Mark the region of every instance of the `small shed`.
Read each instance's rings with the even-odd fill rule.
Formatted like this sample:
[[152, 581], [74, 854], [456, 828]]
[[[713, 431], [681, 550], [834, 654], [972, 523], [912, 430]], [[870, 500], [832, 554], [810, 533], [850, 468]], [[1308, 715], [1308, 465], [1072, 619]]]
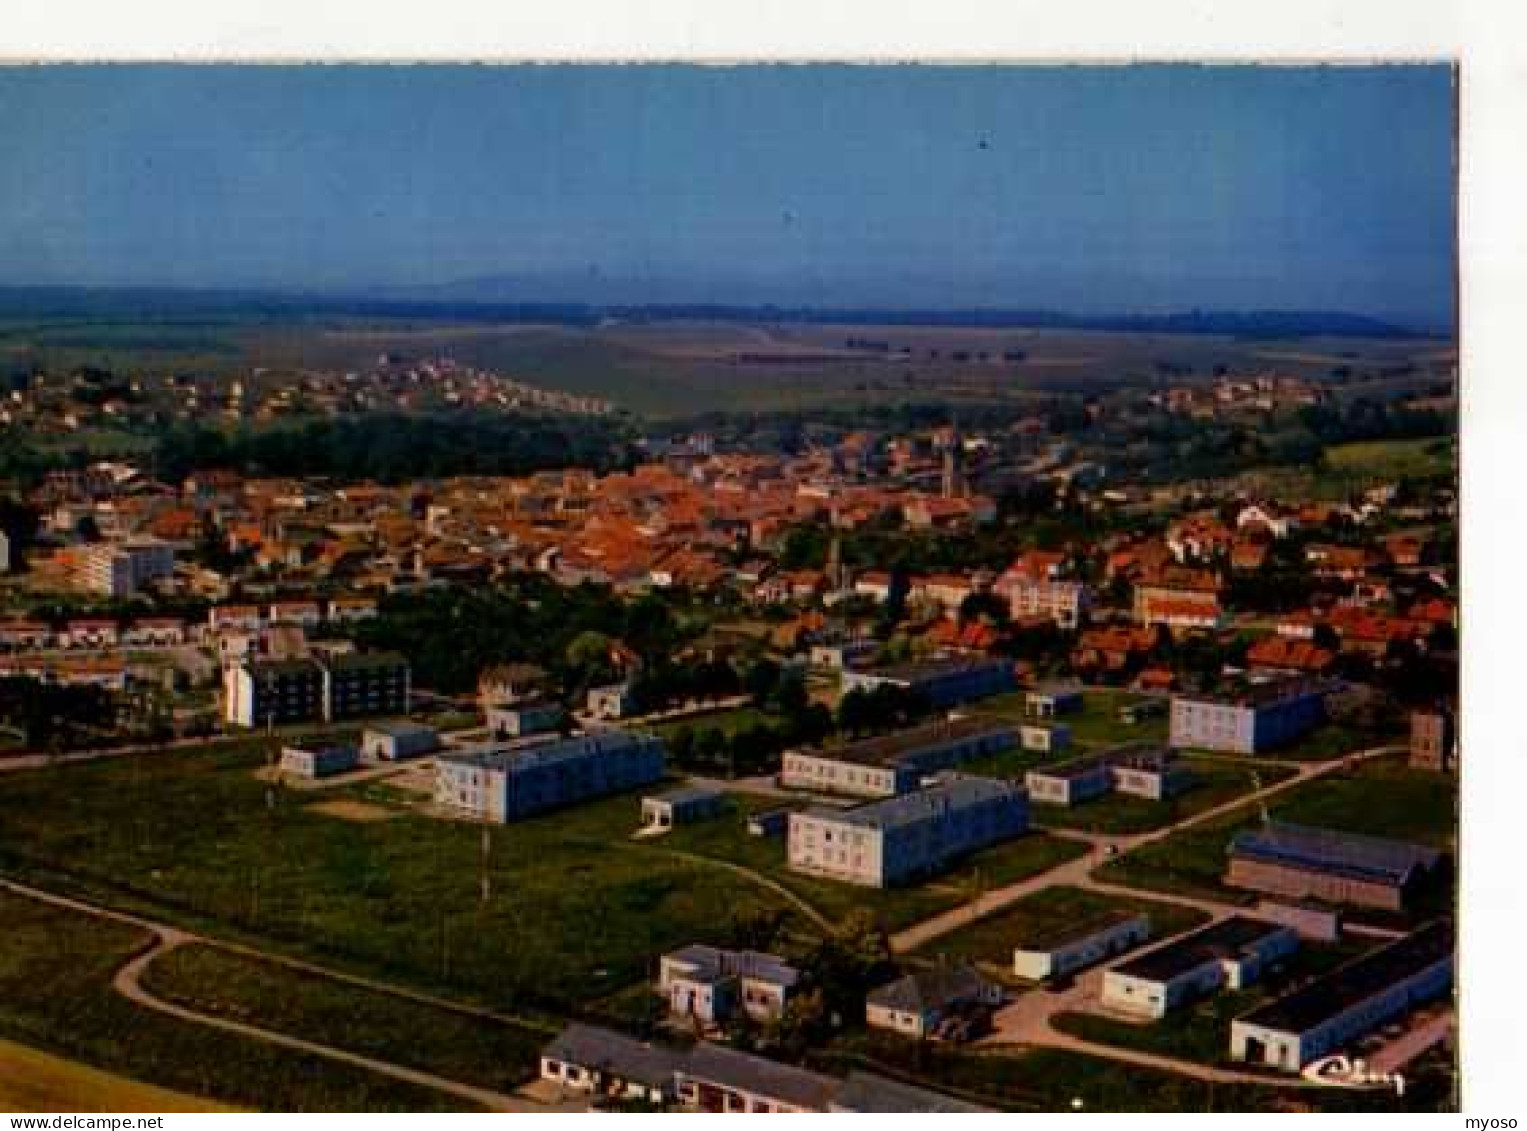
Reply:
[[435, 750], [439, 744], [438, 735], [433, 727], [405, 721], [372, 724], [363, 731], [361, 745], [362, 760], [373, 762], [394, 761], [417, 757]]
[[281, 772], [304, 778], [318, 779], [349, 771], [358, 765], [358, 752], [354, 746], [342, 744], [309, 745], [293, 744], [283, 748], [280, 766]]
[[644, 797], [642, 803], [642, 824], [650, 828], [669, 828], [677, 825], [710, 818], [718, 814], [725, 804], [726, 796], [722, 790], [704, 787], [685, 787], [654, 796]]
[[749, 835], [759, 837], [768, 837], [783, 836], [788, 829], [789, 819], [791, 811], [789, 807], [780, 807], [757, 812], [749, 816], [747, 823], [747, 831]]
[[1025, 694], [1025, 712], [1028, 716], [1036, 718], [1052, 718], [1060, 715], [1080, 712], [1083, 708], [1083, 693], [1079, 687], [1071, 686], [1050, 685], [1040, 687]]
[[1049, 726], [1031, 725], [1024, 725], [1020, 727], [1021, 744], [1025, 750], [1048, 753], [1061, 751], [1070, 747], [1071, 729], [1063, 724], [1054, 724]]

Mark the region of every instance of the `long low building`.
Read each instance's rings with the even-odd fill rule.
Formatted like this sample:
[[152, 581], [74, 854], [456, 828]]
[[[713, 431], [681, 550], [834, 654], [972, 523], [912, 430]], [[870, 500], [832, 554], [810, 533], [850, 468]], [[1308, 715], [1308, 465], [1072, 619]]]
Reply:
[[1030, 933], [1016, 942], [1013, 958], [1013, 971], [1016, 976], [1035, 981], [1063, 977], [1126, 951], [1146, 941], [1151, 933], [1148, 915], [1121, 908], [1110, 908], [1099, 913], [1068, 922], [1049, 930]]
[[971, 776], [949, 775], [937, 783], [919, 791], [841, 811], [818, 807], [790, 815], [787, 858], [793, 871], [871, 887], [893, 887], [937, 873], [959, 856], [1022, 834], [1028, 827], [1028, 797], [1025, 789], [1011, 782]]
[[942, 708], [1014, 691], [1016, 683], [1013, 661], [1005, 659], [942, 658], [877, 668], [844, 670], [840, 679], [844, 694], [857, 690], [868, 692], [882, 686], [899, 687], [922, 697], [933, 707]]
[[1025, 776], [1025, 784], [1035, 802], [1072, 806], [1115, 791], [1154, 800], [1167, 799], [1192, 785], [1192, 774], [1182, 766], [1170, 749], [1147, 743], [1130, 743], [1104, 751], [1029, 770]]
[[1306, 985], [1233, 1021], [1231, 1031], [1230, 1055], [1237, 1060], [1295, 1072], [1420, 1004], [1444, 994], [1454, 977], [1455, 945], [1451, 924], [1439, 921], [1359, 958]]
[[568, 1093], [589, 1097], [591, 1104], [599, 1101], [714, 1112], [885, 1112], [976, 1113], [990, 1110], [933, 1091], [856, 1070], [843, 1079], [781, 1063], [705, 1041], [686, 1049], [644, 1042], [613, 1030], [581, 1023], [571, 1023], [541, 1051], [540, 1076]]
[[1226, 885], [1287, 898], [1308, 899], [1386, 910], [1403, 910], [1440, 861], [1440, 852], [1426, 846], [1335, 830], [1275, 822], [1236, 834], [1229, 847]]
[[1238, 990], [1252, 984], [1268, 966], [1299, 948], [1299, 936], [1291, 926], [1234, 915], [1131, 959], [1105, 971], [1101, 1001], [1109, 1008], [1157, 1020], [1179, 1006], [1225, 987]]
[[604, 795], [651, 784], [664, 776], [663, 742], [653, 735], [626, 731], [609, 731], [519, 749], [506, 749], [494, 744], [437, 757], [434, 799], [438, 805], [485, 820], [507, 822]]
[[1002, 721], [967, 717], [941, 720], [896, 733], [848, 743], [840, 747], [788, 751], [783, 755], [780, 782], [784, 787], [868, 798], [885, 798], [917, 789], [926, 775], [955, 766], [969, 759], [1012, 748], [1016, 742], [1015, 727]]

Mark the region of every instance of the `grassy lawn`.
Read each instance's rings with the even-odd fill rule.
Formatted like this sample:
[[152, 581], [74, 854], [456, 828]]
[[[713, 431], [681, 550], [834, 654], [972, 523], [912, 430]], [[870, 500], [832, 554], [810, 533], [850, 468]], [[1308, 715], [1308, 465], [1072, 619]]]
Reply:
[[[135, 1006], [112, 989], [111, 976], [148, 941], [140, 930], [0, 892], [0, 1036], [83, 1063], [189, 1095], [208, 1096], [235, 1106], [274, 1110], [446, 1110], [460, 1105], [453, 1098], [337, 1063], [324, 1062], [317, 1072], [312, 1057], [179, 1020]], [[65, 1107], [75, 1111], [90, 1103], [117, 1096], [105, 1080], [82, 1080], [79, 1101], [67, 1093]], [[69, 1076], [50, 1071], [51, 1088], [72, 1089]]]
[[709, 729], [717, 729], [727, 737], [752, 724], [770, 722], [773, 717], [751, 706], [747, 706], [693, 715], [657, 724], [646, 728], [664, 738], [670, 738], [679, 731], [686, 728], [697, 734]]
[[1166, 938], [1206, 922], [1208, 915], [1194, 909], [1151, 901], [1117, 897], [1066, 886], [1056, 886], [1028, 895], [1005, 909], [922, 945], [917, 954], [933, 954], [989, 963], [1011, 969], [1013, 950], [1023, 941], [1041, 933], [1080, 923], [1110, 910], [1127, 909], [1149, 914], [1152, 939]]
[[638, 823], [638, 796], [616, 797], [483, 833], [479, 826], [427, 818], [401, 808], [393, 820], [362, 822], [328, 816], [310, 807], [321, 798], [281, 792], [268, 808], [265, 788], [250, 772], [263, 761], [257, 742], [237, 747], [123, 758], [6, 775], [0, 782], [0, 870], [198, 927], [404, 982], [463, 995], [511, 1013], [558, 1012], [646, 976], [652, 954], [689, 942], [729, 943], [734, 911], [790, 907], [778, 894], [716, 866], [646, 849], [627, 839]]
[[1054, 1022], [1061, 1031], [1096, 1042], [1211, 1064], [1233, 1064], [1228, 1055], [1231, 1020], [1285, 993], [1296, 984], [1319, 975], [1373, 948], [1373, 940], [1351, 938], [1331, 945], [1305, 945], [1260, 982], [1241, 991], [1212, 994], [1151, 1023], [1135, 1023], [1091, 1013], [1074, 1012], [1058, 1015]]
[[[1089, 686], [1083, 689], [1083, 706], [1081, 711], [1060, 716], [1055, 721], [1070, 727], [1074, 741], [1084, 746], [1104, 746], [1133, 741], [1166, 741], [1169, 721], [1165, 715], [1144, 720], [1133, 725], [1121, 721], [1118, 716], [1118, 708], [1146, 700], [1152, 697], [1116, 688]], [[997, 715], [1014, 721], [1032, 721], [1024, 713], [1024, 692], [1018, 692], [983, 700], [978, 706], [980, 713]]]
[[1455, 467], [1453, 442], [1447, 438], [1428, 437], [1416, 439], [1350, 442], [1325, 448], [1325, 463], [1331, 474], [1406, 479], [1450, 474]]
[[1254, 790], [1253, 772], [1264, 787], [1286, 779], [1296, 772], [1286, 767], [1234, 762], [1218, 758], [1186, 757], [1181, 760], [1195, 775], [1195, 784], [1177, 796], [1161, 801], [1115, 793], [1072, 807], [1036, 804], [1033, 809], [1036, 822], [1047, 826], [1110, 834], [1124, 834], [1148, 831], [1172, 824], [1231, 801]]
[[1374, 746], [1407, 742], [1407, 736], [1400, 728], [1387, 732], [1376, 732], [1332, 721], [1323, 725], [1289, 745], [1268, 751], [1266, 757], [1297, 761], [1329, 761]]
[[[1276, 820], [1337, 828], [1359, 833], [1412, 840], [1449, 849], [1457, 844], [1457, 788], [1453, 779], [1407, 768], [1404, 754], [1367, 761], [1351, 771], [1338, 771], [1293, 788], [1269, 802], [1269, 813]], [[1237, 830], [1254, 826], [1261, 819], [1255, 807], [1245, 807], [1197, 827], [1182, 831], [1103, 865], [1099, 877], [1141, 888], [1251, 903], [1255, 895], [1221, 887], [1226, 845]]]
[[210, 1101], [140, 1083], [0, 1039], [0, 1110], [19, 1112], [197, 1112], [230, 1110]]
[[1008, 884], [1046, 870], [1086, 852], [1085, 845], [1035, 833], [968, 856], [947, 873], [916, 887], [882, 890], [799, 875], [788, 870], [785, 838], [752, 837], [746, 831], [746, 813], [781, 805], [777, 798], [748, 797], [734, 800], [729, 811], [714, 819], [680, 827], [663, 837], [643, 843], [656, 853], [669, 848], [743, 866], [768, 877], [802, 898], [834, 921], [859, 908], [873, 911], [889, 930], [899, 929], [972, 899], [979, 891]]
[[534, 1078], [539, 1050], [553, 1033], [476, 1017], [207, 946], [193, 945], [176, 948], [150, 965], [143, 982], [156, 995], [202, 1012], [294, 1035], [394, 1063], [414, 1067], [452, 1079], [507, 1092]]

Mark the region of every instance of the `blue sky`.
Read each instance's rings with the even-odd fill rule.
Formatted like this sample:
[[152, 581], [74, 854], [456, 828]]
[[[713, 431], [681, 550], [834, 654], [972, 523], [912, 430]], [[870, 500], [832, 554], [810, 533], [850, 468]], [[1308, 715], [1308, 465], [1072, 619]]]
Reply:
[[1447, 67], [1182, 67], [1106, 67], [31, 67], [0, 69], [0, 282], [353, 288], [506, 276], [505, 290], [524, 298], [1050, 308], [1116, 312], [1202, 307], [1335, 309], [1432, 322], [1451, 318], [1454, 252], [1452, 73]]

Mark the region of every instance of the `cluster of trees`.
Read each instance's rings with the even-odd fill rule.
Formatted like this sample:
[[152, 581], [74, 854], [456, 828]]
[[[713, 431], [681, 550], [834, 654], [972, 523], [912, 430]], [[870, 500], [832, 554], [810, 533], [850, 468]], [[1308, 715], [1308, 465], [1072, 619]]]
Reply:
[[789, 747], [819, 743], [834, 731], [834, 719], [826, 707], [809, 699], [801, 674], [762, 658], [749, 667], [738, 683], [751, 696], [753, 708], [763, 715], [729, 731], [714, 725], [680, 726], [668, 740], [668, 756], [676, 766], [694, 772], [718, 774], [730, 777], [753, 775], [776, 771], [780, 754]]
[[160, 475], [173, 482], [200, 468], [231, 468], [249, 474], [334, 477], [349, 480], [367, 479], [393, 483], [414, 479], [463, 475], [520, 475], [562, 467], [587, 467], [602, 473], [628, 465], [632, 457], [622, 426], [612, 421], [577, 417], [455, 413], [421, 416], [382, 414], [313, 421], [302, 425], [229, 433], [205, 427], [176, 428], [164, 434], [156, 444], [155, 462]]
[[111, 693], [103, 688], [88, 686], [65, 686], [40, 681], [32, 677], [0, 677], [0, 725], [17, 733], [26, 749], [57, 751], [95, 744], [110, 733], [116, 721], [116, 707]]
[[566, 693], [574, 696], [617, 675], [612, 655], [617, 641], [641, 658], [644, 670], [659, 669], [682, 644], [703, 632], [705, 621], [678, 605], [681, 599], [652, 594], [630, 602], [622, 599], [607, 587], [588, 584], [568, 588], [535, 574], [519, 574], [495, 586], [478, 588], [451, 587], [389, 596], [382, 601], [377, 616], [348, 630], [363, 647], [395, 649], [411, 657], [416, 683], [448, 695], [471, 692], [483, 668], [512, 660], [536, 663], [557, 677]]

